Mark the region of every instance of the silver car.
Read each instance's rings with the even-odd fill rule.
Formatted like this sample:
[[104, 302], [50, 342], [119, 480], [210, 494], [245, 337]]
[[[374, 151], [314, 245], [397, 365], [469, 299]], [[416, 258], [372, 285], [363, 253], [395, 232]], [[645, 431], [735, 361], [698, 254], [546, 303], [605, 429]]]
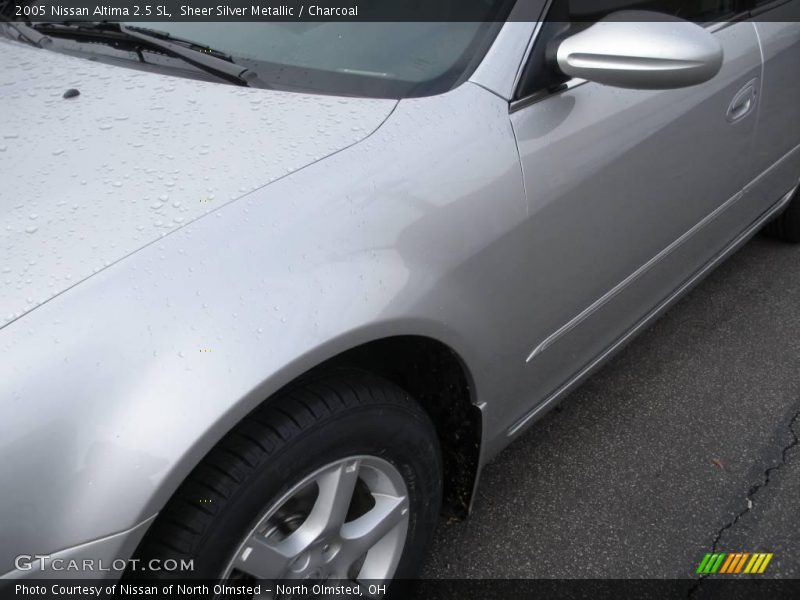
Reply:
[[475, 23], [7, 23], [0, 26], [0, 219], [0, 392], [4, 412], [0, 424], [0, 572], [7, 577], [198, 577], [242, 581], [300, 578], [382, 581], [415, 575], [440, 515], [465, 516], [482, 467], [762, 227], [789, 241], [800, 242], [800, 1], [721, 0], [717, 2], [617, 1], [609, 12], [595, 2], [494, 2], [504, 19]]

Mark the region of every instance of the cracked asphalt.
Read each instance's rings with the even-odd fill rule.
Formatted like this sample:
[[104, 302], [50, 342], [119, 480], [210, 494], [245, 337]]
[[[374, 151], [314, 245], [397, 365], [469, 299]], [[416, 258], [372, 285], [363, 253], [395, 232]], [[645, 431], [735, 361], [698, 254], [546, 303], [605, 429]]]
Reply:
[[472, 516], [465, 523], [441, 523], [423, 575], [432, 578], [692, 578], [705, 552], [774, 552], [766, 577], [800, 579], [800, 248], [759, 236], [752, 240], [598, 373], [485, 468]]

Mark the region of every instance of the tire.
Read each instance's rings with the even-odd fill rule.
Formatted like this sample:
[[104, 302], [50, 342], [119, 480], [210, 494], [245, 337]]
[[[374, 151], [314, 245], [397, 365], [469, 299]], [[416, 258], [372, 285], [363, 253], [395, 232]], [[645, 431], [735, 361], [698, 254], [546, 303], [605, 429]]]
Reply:
[[786, 209], [774, 220], [765, 226], [764, 233], [769, 236], [786, 242], [795, 243], [800, 243], [800, 189], [797, 190]]
[[[380, 579], [415, 577], [438, 519], [442, 493], [442, 464], [436, 432], [426, 413], [398, 386], [368, 373], [342, 369], [318, 376], [291, 387], [254, 411], [221, 440], [184, 481], [158, 517], [135, 554], [143, 566], [154, 560], [193, 560], [192, 572], [140, 571], [126, 573], [126, 578], [276, 579], [307, 577], [313, 579], [337, 578]], [[358, 476], [343, 526], [332, 515], [342, 510], [321, 510], [323, 491], [346, 489], [353, 478], [348, 472]], [[283, 557], [295, 551], [293, 532], [306, 525], [305, 536], [321, 523], [326, 523], [317, 546], [307, 548], [308, 566], [297, 556], [283, 564]], [[368, 555], [346, 566], [371, 540], [352, 533], [359, 528], [352, 525], [362, 515], [378, 524], [373, 536], [385, 535]], [[253, 544], [253, 534], [272, 550], [281, 548], [280, 560], [272, 560], [272, 554], [259, 554], [265, 547]], [[256, 550], [243, 561], [246, 547]]]

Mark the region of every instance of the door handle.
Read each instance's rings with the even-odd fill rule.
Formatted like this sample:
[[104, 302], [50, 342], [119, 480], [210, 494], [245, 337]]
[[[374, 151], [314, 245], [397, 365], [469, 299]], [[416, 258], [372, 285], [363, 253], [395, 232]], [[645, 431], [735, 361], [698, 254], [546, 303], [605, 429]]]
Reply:
[[742, 120], [752, 112], [756, 104], [758, 92], [758, 78], [748, 82], [736, 95], [730, 105], [727, 112], [727, 120], [732, 123]]

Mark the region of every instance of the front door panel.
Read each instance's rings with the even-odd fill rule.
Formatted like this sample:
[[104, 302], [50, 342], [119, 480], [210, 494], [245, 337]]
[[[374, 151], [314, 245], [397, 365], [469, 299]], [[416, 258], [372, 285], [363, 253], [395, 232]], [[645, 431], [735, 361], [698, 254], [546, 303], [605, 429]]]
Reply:
[[754, 206], [765, 206], [775, 202], [797, 184], [800, 176], [800, 0], [794, 0], [759, 15], [755, 25], [761, 42], [764, 58], [764, 69], [756, 138], [752, 155], [753, 165], [759, 176], [748, 189], [748, 202]]
[[723, 27], [716, 34], [724, 46], [725, 60], [722, 70], [712, 81], [690, 88], [665, 91], [624, 90], [586, 82], [512, 113], [512, 120], [519, 147], [529, 203], [527, 235], [530, 245], [524, 276], [531, 279], [529, 335], [531, 343], [526, 372], [527, 393], [521, 390], [518, 411], [521, 418], [606, 348], [704, 264], [746, 226], [747, 216], [738, 196], [750, 177], [748, 156], [756, 127], [756, 107], [732, 115], [736, 97], [759, 81], [762, 67], [754, 24], [745, 22]]

